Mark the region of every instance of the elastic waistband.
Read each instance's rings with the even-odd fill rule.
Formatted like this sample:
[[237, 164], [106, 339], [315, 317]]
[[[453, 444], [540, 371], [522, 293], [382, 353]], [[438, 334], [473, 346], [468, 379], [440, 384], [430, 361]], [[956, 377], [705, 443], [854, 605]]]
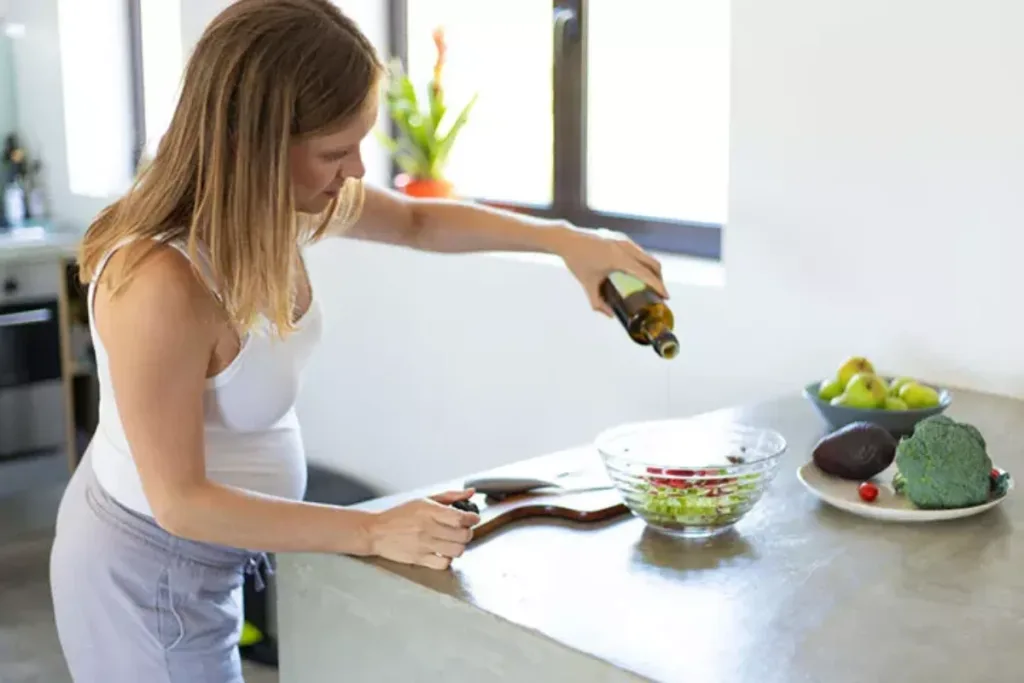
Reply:
[[154, 519], [131, 510], [117, 502], [102, 486], [95, 476], [90, 462], [83, 460], [78, 467], [87, 478], [85, 488], [87, 500], [98, 515], [158, 550], [198, 564], [220, 569], [248, 568], [263, 561], [265, 554], [230, 547], [189, 540], [172, 535], [158, 525]]

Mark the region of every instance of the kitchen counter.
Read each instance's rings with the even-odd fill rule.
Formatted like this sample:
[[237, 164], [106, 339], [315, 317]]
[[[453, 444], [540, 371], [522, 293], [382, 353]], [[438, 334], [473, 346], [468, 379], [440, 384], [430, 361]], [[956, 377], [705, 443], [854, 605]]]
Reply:
[[31, 227], [0, 231], [0, 262], [21, 261], [56, 261], [74, 258], [81, 238], [80, 234], [47, 230]]
[[[826, 430], [808, 404], [796, 396], [748, 407], [720, 411], [693, 419], [732, 421], [778, 429], [790, 443], [778, 475], [763, 499], [734, 531], [702, 544], [661, 537], [630, 516], [591, 527], [549, 521], [521, 522], [474, 545], [445, 572], [340, 556], [296, 554], [278, 557], [281, 683], [315, 683], [338, 680], [439, 681], [712, 681], [719, 683], [862, 683], [866, 681], [989, 683], [1020, 681], [1024, 633], [1024, 546], [1015, 527], [1024, 517], [1019, 491], [989, 513], [958, 521], [912, 525], [872, 522], [822, 505], [800, 485], [794, 473]], [[949, 416], [976, 424], [987, 438], [994, 461], [1012, 472], [1024, 472], [1024, 402], [957, 390]], [[545, 474], [597, 455], [587, 447], [535, 460], [530, 466]], [[371, 502], [377, 509], [425, 493], [420, 491]], [[433, 493], [458, 484], [448, 481], [428, 490]]]

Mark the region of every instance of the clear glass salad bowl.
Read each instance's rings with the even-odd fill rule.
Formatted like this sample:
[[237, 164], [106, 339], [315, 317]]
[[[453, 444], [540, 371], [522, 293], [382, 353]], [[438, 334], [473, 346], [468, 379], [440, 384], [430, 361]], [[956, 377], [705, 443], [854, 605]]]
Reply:
[[785, 439], [776, 431], [739, 425], [681, 419], [626, 424], [600, 433], [595, 442], [607, 472], [630, 511], [654, 529], [675, 536], [699, 538], [717, 535], [732, 527], [752, 509], [777, 473], [779, 462], [788, 447]]

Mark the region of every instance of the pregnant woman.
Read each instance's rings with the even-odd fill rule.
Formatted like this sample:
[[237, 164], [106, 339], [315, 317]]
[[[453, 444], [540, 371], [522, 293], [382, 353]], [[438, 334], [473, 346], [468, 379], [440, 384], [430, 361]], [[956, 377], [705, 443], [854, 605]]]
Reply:
[[100, 419], [95, 435], [62, 500], [51, 559], [51, 582], [60, 643], [76, 683], [238, 683], [242, 678], [237, 646], [242, 623], [241, 588], [245, 572], [259, 572], [268, 552], [301, 551], [376, 556], [441, 570], [462, 553], [478, 517], [451, 506], [473, 492], [452, 490], [375, 514], [303, 501], [306, 468], [295, 406], [302, 368], [317, 346], [322, 313], [300, 255], [305, 245], [340, 235], [443, 253], [523, 249], [560, 255], [598, 309], [600, 283], [613, 269], [631, 272], [664, 294], [657, 262], [626, 239], [603, 239], [559, 221], [541, 221], [461, 202], [418, 200], [363, 185], [360, 144], [376, 121], [382, 64], [364, 34], [328, 0], [242, 0], [226, 8], [207, 28], [187, 64], [180, 101], [155, 156], [130, 191], [100, 214], [85, 235], [80, 254], [81, 277], [86, 284], [100, 386]]

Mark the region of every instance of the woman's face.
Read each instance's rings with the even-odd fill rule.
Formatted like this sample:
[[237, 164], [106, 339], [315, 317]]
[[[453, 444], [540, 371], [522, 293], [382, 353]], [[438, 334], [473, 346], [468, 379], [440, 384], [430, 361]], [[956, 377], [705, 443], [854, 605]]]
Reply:
[[353, 121], [337, 131], [321, 136], [308, 138], [291, 146], [290, 157], [293, 190], [297, 209], [306, 213], [320, 213], [340, 191], [345, 180], [351, 177], [360, 178], [366, 173], [361, 157], [360, 144], [376, 123], [378, 109], [377, 96], [373, 93], [364, 106], [362, 111]]

